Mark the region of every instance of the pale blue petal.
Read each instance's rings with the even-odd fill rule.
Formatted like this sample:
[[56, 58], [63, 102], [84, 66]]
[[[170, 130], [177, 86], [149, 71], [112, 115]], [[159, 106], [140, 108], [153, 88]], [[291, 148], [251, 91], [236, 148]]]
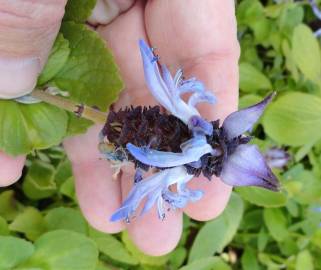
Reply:
[[155, 61], [155, 57], [152, 51], [144, 41], [140, 40], [139, 42], [141, 54], [143, 62], [144, 70], [145, 80], [149, 89], [156, 100], [169, 111], [172, 111], [171, 95], [168, 91], [167, 87], [161, 76], [157, 63], [157, 61]]
[[178, 69], [174, 77], [174, 83], [176, 88], [178, 88], [181, 83], [183, 79], [183, 71], [182, 69]]
[[275, 95], [275, 92], [265, 98], [264, 100], [257, 104], [252, 106], [233, 113], [228, 116], [224, 121], [222, 126], [228, 138], [228, 139], [232, 139], [250, 130], [253, 126], [258, 120], [266, 107], [271, 101]]
[[[182, 166], [161, 171], [141, 181], [134, 185], [128, 196], [120, 208], [111, 216], [111, 221], [128, 220], [135, 214], [140, 203], [146, 198], [146, 201], [143, 209], [141, 213], [142, 214], [151, 209], [156, 203], [159, 216], [162, 220], [165, 216], [165, 201], [172, 208], [180, 208], [185, 206], [188, 201], [195, 201], [195, 194], [199, 194], [199, 191], [193, 191], [181, 188], [183, 183], [186, 183], [193, 178], [193, 175], [189, 175], [184, 167]], [[169, 190], [170, 185], [175, 185], [176, 183], [179, 187], [180, 192], [175, 193]]]
[[165, 168], [179, 166], [193, 162], [198, 161], [200, 157], [208, 153], [211, 153], [213, 150], [211, 146], [202, 140], [196, 139], [198, 138], [194, 138], [182, 144], [182, 153], [178, 153], [159, 151], [155, 150], [145, 147], [138, 147], [130, 143], [129, 142], [126, 146], [128, 150], [136, 159], [145, 164], [161, 168]]
[[183, 84], [178, 87], [178, 90], [180, 94], [182, 94], [190, 92], [205, 92], [206, 90], [204, 85], [201, 81], [195, 80], [190, 80], [188, 81], [184, 81]]
[[215, 98], [214, 94], [208, 91], [206, 92], [196, 92], [189, 98], [188, 103], [189, 106], [194, 107], [199, 103], [204, 102], [211, 104], [213, 104], [216, 102], [216, 98]]
[[110, 220], [114, 222], [119, 220], [126, 219], [133, 215], [136, 210], [143, 199], [150, 194], [151, 194], [158, 190], [158, 192], [162, 190], [162, 188], [166, 187], [166, 181], [166, 176], [169, 172], [168, 170], [164, 170], [145, 179], [141, 181], [134, 185], [128, 196], [122, 205], [120, 209], [115, 212], [112, 216]]
[[233, 154], [228, 157], [227, 161], [224, 162], [222, 171], [220, 177], [222, 181], [229, 185], [234, 186], [258, 186], [266, 188], [272, 190], [278, 190], [279, 184], [275, 176], [267, 164], [263, 156], [258, 149], [256, 145], [239, 145]]

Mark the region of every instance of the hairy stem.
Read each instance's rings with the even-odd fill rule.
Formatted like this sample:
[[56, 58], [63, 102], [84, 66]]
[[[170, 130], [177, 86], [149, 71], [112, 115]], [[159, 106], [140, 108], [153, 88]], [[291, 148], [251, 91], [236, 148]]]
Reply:
[[49, 94], [44, 91], [35, 89], [30, 95], [41, 100], [47, 103], [58, 107], [68, 111], [76, 114], [77, 116], [85, 118], [94, 122], [98, 124], [104, 124], [106, 120], [107, 116], [107, 114], [91, 107], [84, 105], [78, 104], [68, 99], [62, 97]]

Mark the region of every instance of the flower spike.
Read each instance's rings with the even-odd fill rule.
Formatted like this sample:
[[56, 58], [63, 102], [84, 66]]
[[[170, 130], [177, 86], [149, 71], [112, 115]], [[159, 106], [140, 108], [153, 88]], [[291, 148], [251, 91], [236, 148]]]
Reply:
[[[164, 64], [160, 70], [157, 57], [144, 41], [140, 39], [139, 43], [143, 64], [146, 83], [153, 96], [169, 113], [161, 113], [160, 106], [152, 107], [134, 107], [123, 109], [117, 112], [111, 111], [108, 116], [106, 124], [100, 134], [100, 150], [112, 163], [121, 164], [129, 161], [134, 163], [136, 168], [133, 187], [123, 204], [111, 217], [111, 221], [125, 220], [129, 222], [132, 217], [137, 214], [138, 207], [141, 203], [143, 208], [140, 214], [144, 214], [156, 205], [159, 218], [164, 220], [166, 209], [184, 208], [188, 203], [200, 200], [204, 192], [200, 190], [190, 190], [186, 185], [193, 177], [202, 174], [210, 180], [213, 175], [220, 177], [222, 181], [231, 186], [259, 186], [276, 192], [279, 188], [279, 183], [270, 168], [265, 158], [255, 145], [249, 145], [250, 137], [242, 134], [251, 130], [275, 95], [273, 93], [257, 104], [233, 113], [226, 118], [221, 127], [218, 120], [209, 122], [202, 117], [195, 106], [200, 102], [215, 103], [215, 96], [206, 89], [203, 83], [194, 78], [184, 80], [182, 69], [178, 70], [174, 78]], [[280, 151], [269, 151], [269, 157], [279, 165], [285, 158]], [[156, 173], [144, 179], [143, 172], [156, 167]], [[181, 96], [186, 93], [191, 93], [188, 102], [184, 101]]]

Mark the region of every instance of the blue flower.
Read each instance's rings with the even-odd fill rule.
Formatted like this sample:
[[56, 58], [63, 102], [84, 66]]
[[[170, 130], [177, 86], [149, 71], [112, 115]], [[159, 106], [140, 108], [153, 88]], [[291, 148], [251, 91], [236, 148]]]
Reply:
[[[195, 105], [200, 102], [214, 103], [215, 98], [211, 92], [207, 91], [202, 83], [194, 78], [187, 80], [182, 80], [182, 73], [180, 69], [173, 78], [167, 68], [163, 65], [161, 74], [158, 64], [158, 57], [154, 56], [153, 50], [148, 47], [142, 39], [139, 43], [143, 62], [145, 78], [148, 87], [155, 99], [171, 113], [185, 123], [193, 136], [180, 145], [181, 152], [177, 153], [156, 150], [146, 146], [140, 147], [128, 142], [125, 149], [138, 161], [146, 165], [158, 168], [159, 172], [143, 180], [140, 169], [136, 172], [134, 186], [119, 210], [114, 213], [110, 220], [115, 221], [124, 219], [129, 222], [130, 218], [135, 215], [139, 205], [146, 199], [141, 214], [145, 213], [155, 204], [157, 205], [158, 215], [162, 220], [165, 216], [165, 209], [173, 209], [185, 207], [187, 203], [199, 200], [204, 193], [199, 190], [190, 190], [185, 186], [193, 177], [192, 169], [201, 170], [210, 164], [209, 160], [214, 158], [214, 163], [219, 161], [222, 165], [219, 172], [222, 181], [233, 186], [243, 186], [254, 185], [274, 190], [278, 190], [278, 182], [264, 158], [255, 145], [247, 145], [250, 139], [243, 134], [251, 129], [263, 112], [265, 108], [273, 98], [274, 94], [272, 94], [256, 105], [233, 113], [226, 118], [221, 127], [216, 126], [215, 122], [209, 122], [202, 118]], [[192, 93], [187, 103], [182, 99], [181, 95], [188, 92]], [[172, 191], [172, 186], [176, 186], [176, 192]]]
[[[215, 102], [215, 98], [213, 94], [205, 89], [203, 83], [193, 78], [184, 81], [182, 77], [183, 74], [181, 69], [177, 71], [176, 75], [173, 78], [165, 65], [162, 65], [162, 74], [160, 71], [158, 65], [158, 57], [154, 56], [153, 50], [147, 46], [147, 45], [142, 39], [139, 42], [143, 64], [146, 83], [152, 94], [158, 102], [172, 114], [186, 123], [187, 125], [192, 116], [201, 116], [195, 107], [195, 105], [201, 102], [207, 102], [212, 104]], [[187, 103], [181, 99], [181, 95], [188, 92], [192, 94]]]
[[[125, 219], [128, 222], [133, 215], [144, 198], [148, 199], [144, 202], [144, 206], [141, 214], [142, 214], [151, 209], [154, 204], [157, 204], [158, 215], [160, 219], [165, 219], [165, 210], [169, 207], [165, 207], [166, 203], [173, 209], [185, 207], [189, 201], [193, 202], [198, 200], [203, 196], [203, 192], [199, 190], [189, 190], [186, 186], [187, 182], [192, 179], [193, 175], [188, 174], [184, 166], [179, 166], [173, 168], [161, 171], [145, 179], [135, 183], [127, 198], [123, 203], [120, 209], [117, 210], [112, 216], [110, 221], [116, 221]], [[175, 193], [169, 189], [173, 185], [177, 183], [177, 192]]]

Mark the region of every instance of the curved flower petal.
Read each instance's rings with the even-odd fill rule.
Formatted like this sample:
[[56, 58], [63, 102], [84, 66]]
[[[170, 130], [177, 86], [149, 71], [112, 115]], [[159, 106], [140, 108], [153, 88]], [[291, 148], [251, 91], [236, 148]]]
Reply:
[[175, 184], [186, 183], [192, 179], [193, 175], [189, 175], [184, 167], [183, 166], [161, 171], [134, 185], [128, 196], [120, 208], [111, 216], [111, 221], [116, 221], [124, 219], [128, 221], [132, 215], [133, 215], [144, 198], [147, 198], [141, 214], [142, 214], [151, 209], [153, 205], [157, 204], [158, 215], [163, 220], [165, 213], [164, 202], [168, 203], [173, 208], [182, 208], [190, 201], [194, 201], [199, 198], [200, 191], [195, 191], [198, 194], [196, 199], [194, 192], [187, 189], [175, 193], [169, 190], [169, 186]]
[[213, 125], [201, 117], [197, 116], [193, 116], [189, 119], [188, 124], [188, 126], [190, 130], [191, 130], [196, 134], [203, 134], [211, 136], [213, 132]]
[[258, 186], [266, 188], [272, 190], [278, 190], [279, 186], [277, 179], [271, 170], [268, 166], [263, 156], [255, 145], [240, 145], [231, 156], [228, 157], [227, 161], [224, 162], [222, 171], [220, 176], [223, 182], [229, 185], [236, 186]]
[[147, 147], [138, 147], [130, 143], [125, 146], [128, 150], [136, 159], [145, 164], [161, 168], [165, 168], [179, 166], [189, 163], [194, 162], [204, 155], [213, 151], [212, 147], [200, 138], [194, 138], [182, 144], [182, 153], [177, 153], [160, 151], [151, 149]]
[[[154, 55], [152, 49], [141, 39], [139, 43], [143, 62], [145, 79], [147, 85], [152, 94], [158, 102], [170, 112], [181, 120], [186, 124], [191, 116], [196, 115], [200, 115], [198, 111], [195, 107], [195, 104], [199, 102], [206, 102], [213, 103], [215, 99], [213, 94], [209, 92], [206, 92], [202, 83], [193, 78], [184, 82], [182, 79], [182, 70], [178, 71], [173, 79], [169, 71], [165, 65], [162, 66], [162, 73], [160, 73], [157, 62], [158, 58]], [[195, 92], [190, 99], [188, 104], [179, 96], [186, 92]]]
[[266, 97], [264, 100], [257, 104], [252, 106], [233, 113], [228, 116], [224, 121], [222, 126], [227, 135], [228, 139], [232, 139], [250, 130], [253, 126], [258, 120], [266, 107], [271, 101], [275, 95], [275, 91], [273, 93]]
[[290, 160], [290, 156], [288, 152], [287, 152], [283, 149], [274, 147], [267, 150], [264, 156], [270, 168], [282, 168], [286, 166]]
[[171, 111], [173, 110], [171, 99], [171, 95], [168, 90], [167, 86], [161, 77], [157, 62], [154, 55], [152, 51], [143, 40], [140, 40], [139, 43], [143, 64], [145, 77], [145, 80], [149, 89], [158, 102], [168, 110]]

